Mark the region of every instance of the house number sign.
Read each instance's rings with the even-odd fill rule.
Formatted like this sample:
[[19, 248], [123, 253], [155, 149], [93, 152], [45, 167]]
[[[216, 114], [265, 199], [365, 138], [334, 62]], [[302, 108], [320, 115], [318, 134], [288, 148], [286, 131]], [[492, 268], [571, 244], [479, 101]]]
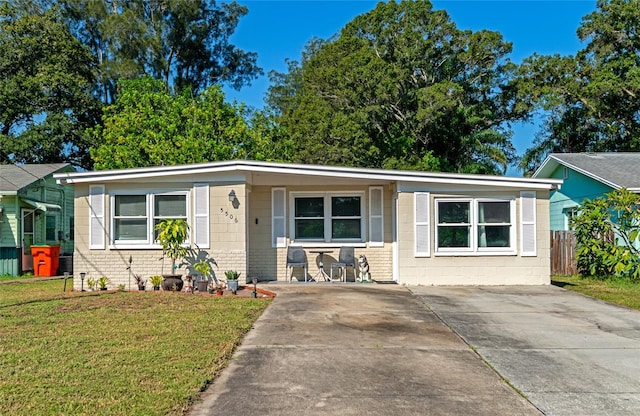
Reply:
[[222, 216], [223, 213], [226, 217], [228, 217], [230, 221], [237, 223], [238, 223], [238, 220], [236, 216], [235, 218], [233, 214], [229, 214], [229, 212], [223, 208], [220, 208], [220, 212]]

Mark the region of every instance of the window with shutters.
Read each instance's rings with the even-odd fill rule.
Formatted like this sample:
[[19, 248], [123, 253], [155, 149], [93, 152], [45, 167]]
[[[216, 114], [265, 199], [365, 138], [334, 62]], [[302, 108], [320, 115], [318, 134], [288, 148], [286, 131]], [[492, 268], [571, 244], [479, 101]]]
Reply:
[[154, 229], [157, 224], [166, 219], [183, 219], [188, 220], [188, 191], [177, 191], [170, 192], [126, 193], [112, 193], [111, 198], [111, 221], [112, 227], [111, 244], [117, 248], [123, 246], [155, 246], [156, 233]]
[[463, 255], [467, 254], [516, 254], [515, 221], [515, 199], [457, 198], [437, 198], [435, 202], [435, 215], [436, 229], [435, 241], [436, 247], [434, 251], [438, 254]]
[[363, 193], [291, 193], [291, 234], [291, 240], [301, 242], [364, 242], [364, 200]]

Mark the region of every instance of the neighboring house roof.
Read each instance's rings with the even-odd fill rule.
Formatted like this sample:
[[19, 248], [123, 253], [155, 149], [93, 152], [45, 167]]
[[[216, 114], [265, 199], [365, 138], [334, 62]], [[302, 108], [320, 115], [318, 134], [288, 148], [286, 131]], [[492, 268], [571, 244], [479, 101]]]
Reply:
[[547, 178], [551, 176], [558, 166], [564, 166], [609, 186], [615, 189], [626, 188], [631, 191], [640, 191], [640, 153], [556, 153], [549, 155], [534, 174], [532, 178]]
[[34, 183], [70, 166], [68, 163], [52, 163], [50, 164], [35, 164], [13, 165], [0, 165], [0, 194], [9, 195], [16, 194], [21, 190]]
[[62, 184], [89, 183], [129, 180], [150, 179], [156, 177], [177, 176], [188, 176], [196, 174], [226, 173], [278, 174], [299, 175], [316, 177], [353, 179], [354, 180], [435, 183], [445, 184], [452, 183], [468, 185], [479, 185], [509, 187], [528, 189], [553, 189], [561, 184], [563, 180], [462, 174], [425, 172], [421, 171], [406, 171], [328, 166], [265, 162], [241, 160], [199, 164], [99, 171], [76, 173], [61, 173], [53, 176]]

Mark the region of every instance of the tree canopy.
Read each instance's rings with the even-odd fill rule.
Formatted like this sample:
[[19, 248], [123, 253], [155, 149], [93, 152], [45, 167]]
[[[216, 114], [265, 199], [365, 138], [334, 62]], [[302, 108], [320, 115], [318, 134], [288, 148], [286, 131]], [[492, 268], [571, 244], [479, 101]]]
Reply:
[[197, 92], [209, 86], [227, 84], [239, 89], [260, 74], [261, 70], [256, 64], [257, 54], [239, 49], [230, 43], [230, 37], [234, 33], [240, 18], [249, 10], [235, 2], [218, 4], [213, 0], [61, 0], [60, 4], [74, 34], [93, 51], [99, 65], [98, 92], [105, 103], [110, 103], [115, 96], [118, 80], [147, 75], [164, 81], [165, 85], [174, 87], [178, 90], [188, 87]]
[[288, 73], [273, 73], [268, 102], [278, 116], [278, 121], [294, 142], [293, 159], [300, 162], [375, 167], [438, 170], [473, 173], [501, 173], [516, 158], [507, 124], [524, 116], [518, 109], [512, 89], [506, 87], [515, 66], [506, 59], [512, 48], [499, 33], [484, 30], [476, 32], [458, 30], [445, 11], [434, 11], [429, 1], [380, 2], [375, 9], [354, 19], [335, 37], [327, 41], [313, 40], [308, 44], [300, 63], [290, 61]]
[[243, 110], [225, 102], [220, 86], [211, 86], [195, 95], [187, 88], [173, 95], [162, 81], [149, 77], [121, 81], [121, 91], [115, 102], [104, 109], [103, 124], [92, 130], [92, 135], [99, 144], [90, 150], [96, 169], [112, 169], [196, 163], [244, 158], [247, 152], [246, 147], [251, 141], [248, 126], [243, 116]]
[[99, 117], [99, 102], [93, 97], [92, 92], [95, 70], [95, 62], [89, 49], [85, 47], [71, 34], [55, 9], [40, 13], [21, 13], [5, 4], [0, 7], [0, 163], [30, 163], [69, 162], [79, 166], [89, 167], [91, 163], [88, 150], [89, 144], [84, 133], [86, 128], [95, 125]]
[[525, 152], [521, 165], [525, 172], [533, 172], [549, 152], [616, 151], [640, 151], [640, 0], [597, 0], [596, 11], [584, 17], [576, 34], [587, 45], [574, 56], [546, 56], [534, 55], [525, 61], [512, 85], [519, 91], [525, 105], [546, 111], [546, 120], [543, 128], [530, 149]]

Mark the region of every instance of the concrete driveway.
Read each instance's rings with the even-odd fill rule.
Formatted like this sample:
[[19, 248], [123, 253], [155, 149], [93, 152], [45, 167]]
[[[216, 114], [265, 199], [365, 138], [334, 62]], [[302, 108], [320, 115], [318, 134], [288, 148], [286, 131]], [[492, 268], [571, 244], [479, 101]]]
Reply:
[[592, 299], [554, 286], [531, 287], [412, 287], [411, 291], [421, 299], [444, 321], [482, 356], [494, 368], [546, 415], [640, 415], [640, 313]]
[[540, 415], [539, 411], [511, 388], [492, 370], [455, 334], [405, 288], [388, 285], [332, 284], [268, 285], [278, 296], [258, 320], [237, 351], [230, 365], [203, 395], [203, 401], [194, 407], [191, 415], [493, 415]]

